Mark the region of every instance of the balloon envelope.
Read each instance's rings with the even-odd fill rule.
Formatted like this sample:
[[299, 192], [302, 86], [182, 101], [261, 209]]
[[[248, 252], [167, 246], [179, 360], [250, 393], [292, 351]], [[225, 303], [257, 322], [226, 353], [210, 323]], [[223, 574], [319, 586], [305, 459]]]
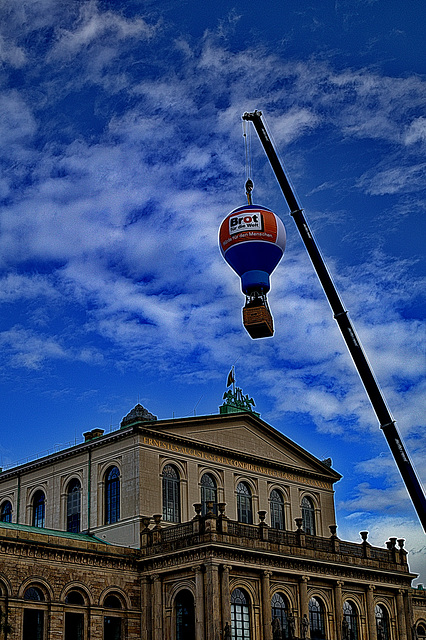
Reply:
[[281, 259], [284, 252], [286, 241], [286, 234], [284, 225], [280, 218], [269, 209], [259, 205], [247, 205], [233, 210], [222, 222], [219, 232], [219, 244], [222, 255], [228, 263], [241, 278], [242, 292], [248, 295], [254, 292], [267, 293], [270, 288], [269, 277]]

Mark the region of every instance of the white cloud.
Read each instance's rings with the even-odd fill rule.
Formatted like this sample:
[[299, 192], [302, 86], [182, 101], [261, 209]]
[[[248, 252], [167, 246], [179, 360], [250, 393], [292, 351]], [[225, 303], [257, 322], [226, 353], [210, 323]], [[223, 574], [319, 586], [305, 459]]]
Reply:
[[419, 163], [408, 167], [398, 166], [394, 166], [383, 170], [376, 168], [361, 176], [358, 185], [372, 195], [380, 195], [412, 192], [423, 188], [426, 163]]

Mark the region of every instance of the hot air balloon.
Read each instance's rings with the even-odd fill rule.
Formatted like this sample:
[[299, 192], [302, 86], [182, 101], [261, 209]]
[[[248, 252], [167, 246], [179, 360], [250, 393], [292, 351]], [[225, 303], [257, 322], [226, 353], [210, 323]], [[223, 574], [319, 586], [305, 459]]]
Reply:
[[243, 324], [252, 338], [269, 337], [273, 335], [273, 321], [269, 308], [266, 295], [270, 289], [270, 276], [283, 256], [286, 242], [286, 234], [284, 225], [280, 218], [269, 209], [263, 206], [251, 203], [233, 210], [222, 222], [219, 232], [219, 244], [221, 252], [225, 260], [240, 277], [242, 291], [246, 296], [246, 302], [243, 312]]

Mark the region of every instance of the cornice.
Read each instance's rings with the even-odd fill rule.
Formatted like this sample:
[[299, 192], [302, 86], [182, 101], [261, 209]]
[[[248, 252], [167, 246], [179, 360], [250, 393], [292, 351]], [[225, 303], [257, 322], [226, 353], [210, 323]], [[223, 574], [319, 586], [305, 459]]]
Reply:
[[70, 547], [58, 542], [15, 538], [0, 535], [0, 556], [4, 555], [34, 560], [42, 560], [64, 564], [72, 564], [133, 571], [138, 571], [137, 561], [140, 555], [140, 550], [125, 548], [114, 547], [114, 552], [110, 546], [92, 544], [94, 548], [90, 548], [91, 543], [84, 543], [80, 546]]
[[221, 544], [211, 543], [207, 545], [190, 547], [181, 550], [147, 558], [142, 558], [137, 561], [143, 571], [161, 571], [166, 573], [172, 570], [181, 570], [184, 565], [196, 563], [213, 557], [219, 559], [221, 563], [232, 565], [234, 569], [238, 568], [248, 571], [269, 569], [278, 575], [281, 571], [296, 577], [307, 575], [313, 578], [334, 582], [339, 579], [365, 585], [376, 583], [393, 588], [409, 588], [416, 574], [402, 573], [389, 570], [351, 565], [297, 556], [284, 556], [268, 551], [225, 547]]
[[53, 463], [85, 452], [97, 448], [100, 444], [104, 444], [118, 440], [132, 435], [133, 431], [129, 426], [124, 429], [115, 431], [97, 438], [88, 442], [84, 442], [37, 459], [5, 470], [0, 473], [0, 482], [10, 477], [18, 476], [22, 474]]

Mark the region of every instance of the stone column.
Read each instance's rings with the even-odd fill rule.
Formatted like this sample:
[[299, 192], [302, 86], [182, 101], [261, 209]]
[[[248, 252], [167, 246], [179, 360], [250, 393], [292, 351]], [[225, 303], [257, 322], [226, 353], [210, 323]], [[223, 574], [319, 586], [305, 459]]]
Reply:
[[157, 574], [151, 575], [152, 583], [152, 640], [163, 640], [162, 627], [163, 616], [162, 605], [162, 585], [160, 576]]
[[141, 629], [147, 631], [150, 627], [151, 622], [149, 614], [150, 603], [149, 592], [149, 587], [148, 578], [144, 575], [141, 579]]
[[271, 608], [270, 585], [270, 577], [273, 572], [265, 570], [262, 574], [261, 579], [262, 607], [263, 631], [263, 640], [272, 640], [272, 617]]
[[299, 637], [301, 630], [301, 623], [303, 619], [305, 613], [309, 621], [310, 618], [309, 613], [309, 605], [307, 589], [307, 584], [310, 578], [307, 576], [302, 576], [299, 581], [299, 594], [300, 606], [299, 617], [295, 619], [296, 627], [296, 637]]
[[400, 588], [397, 593], [396, 599], [397, 611], [397, 620], [399, 635], [399, 640], [407, 640], [407, 627], [405, 614], [404, 599], [404, 591]]
[[369, 585], [367, 591], [367, 616], [368, 624], [369, 640], [377, 640], [377, 633], [375, 613], [374, 595], [374, 591], [375, 587], [373, 585]]
[[206, 568], [205, 581], [205, 636], [206, 640], [220, 640], [220, 623], [221, 619], [220, 612], [219, 585], [218, 571], [219, 567], [218, 563], [210, 560], [205, 563]]
[[223, 565], [222, 569], [221, 584], [221, 593], [222, 615], [222, 632], [225, 627], [226, 623], [231, 624], [231, 610], [229, 578], [229, 573], [233, 566], [227, 565]]
[[335, 616], [336, 632], [336, 636], [337, 640], [342, 640], [342, 628], [343, 612], [343, 608], [342, 591], [343, 581], [336, 581], [334, 592], [335, 596]]
[[309, 578], [308, 576], [302, 576], [300, 579], [299, 586], [300, 608], [299, 616], [301, 621], [305, 613], [309, 620], [309, 605], [307, 591], [307, 585]]
[[202, 569], [202, 565], [198, 565], [193, 568], [195, 576], [195, 640], [204, 640], [204, 581]]

